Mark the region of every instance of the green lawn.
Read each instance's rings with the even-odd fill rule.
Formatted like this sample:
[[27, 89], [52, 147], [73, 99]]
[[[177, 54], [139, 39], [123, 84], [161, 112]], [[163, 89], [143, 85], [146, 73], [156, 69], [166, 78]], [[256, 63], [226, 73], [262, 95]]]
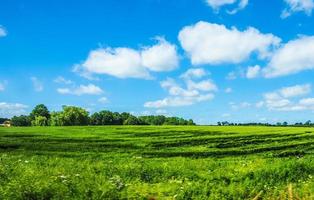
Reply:
[[314, 128], [266, 127], [210, 127], [206, 126], [180, 127], [164, 126], [160, 127], [146, 126], [131, 127], [123, 126], [107, 127], [42, 127], [20, 128], [0, 128], [0, 199], [176, 199], [309, 199], [314, 199]]

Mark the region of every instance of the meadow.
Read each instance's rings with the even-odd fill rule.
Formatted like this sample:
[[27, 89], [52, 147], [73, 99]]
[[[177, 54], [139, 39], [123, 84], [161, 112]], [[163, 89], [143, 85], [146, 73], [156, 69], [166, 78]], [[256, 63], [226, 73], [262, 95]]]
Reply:
[[0, 128], [0, 199], [150, 199], [289, 199], [314, 199], [314, 128], [282, 127], [244, 127], [192, 126], [83, 126], [81, 127], [22, 127]]

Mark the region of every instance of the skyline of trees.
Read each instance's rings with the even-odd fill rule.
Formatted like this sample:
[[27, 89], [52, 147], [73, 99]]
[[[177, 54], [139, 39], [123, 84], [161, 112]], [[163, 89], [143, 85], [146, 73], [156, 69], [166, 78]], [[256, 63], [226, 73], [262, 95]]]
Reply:
[[91, 114], [83, 108], [74, 106], [63, 106], [61, 111], [54, 111], [50, 112], [44, 104], [40, 104], [35, 106], [29, 115], [25, 115], [15, 116], [11, 118], [11, 122], [13, 126], [76, 126], [99, 125], [196, 125], [192, 119], [186, 120], [182, 118], [176, 117], [168, 117], [161, 115], [138, 116], [138, 117], [126, 112], [118, 113], [120, 112], [113, 112], [106, 110], [104, 110]]

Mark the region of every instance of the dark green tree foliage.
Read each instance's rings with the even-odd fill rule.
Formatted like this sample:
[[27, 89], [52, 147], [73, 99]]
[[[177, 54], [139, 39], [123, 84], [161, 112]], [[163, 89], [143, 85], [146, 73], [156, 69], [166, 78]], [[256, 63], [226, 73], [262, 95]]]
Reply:
[[103, 111], [97, 112], [92, 115], [90, 120], [92, 125], [113, 125], [115, 120], [114, 119], [114, 114], [112, 112], [105, 110]]
[[63, 106], [63, 111], [62, 111], [64, 123], [65, 126], [85, 125], [88, 125], [89, 123], [89, 113], [84, 109], [79, 107], [71, 106]]
[[30, 114], [31, 124], [34, 126], [47, 126], [49, 125], [50, 113], [47, 107], [43, 104], [40, 104], [36, 106], [35, 107]]
[[140, 116], [139, 119], [142, 123], [144, 125], [163, 125], [165, 123], [166, 119], [166, 117], [162, 115], [155, 116], [151, 115], [152, 116]]
[[51, 116], [50, 124], [54, 126], [74, 126], [85, 125], [89, 125], [89, 113], [84, 109], [79, 107], [71, 106], [63, 106], [63, 111], [59, 112], [53, 112]]
[[6, 118], [0, 118], [0, 124], [3, 124], [4, 122], [10, 120]]
[[46, 118], [48, 121], [50, 118], [50, 113], [47, 107], [43, 104], [40, 104], [36, 106], [35, 107], [30, 114], [30, 117], [33, 121], [35, 118], [36, 117], [41, 116]]
[[138, 118], [132, 115], [131, 115], [124, 121], [124, 125], [142, 125], [142, 124]]
[[52, 112], [50, 113], [46, 106], [42, 104], [35, 107], [32, 111], [29, 116], [21, 116], [12, 118], [12, 124], [15, 126], [49, 126], [47, 125], [56, 126], [71, 126], [94, 125], [157, 125], [195, 125], [192, 119], [186, 120], [182, 118], [174, 117], [166, 117], [162, 115], [154, 116], [153, 115], [147, 116], [143, 116], [137, 117], [125, 112], [121, 113], [105, 110], [95, 113], [90, 116], [88, 112], [84, 109], [79, 107], [71, 106], [63, 106], [63, 110], [58, 112]]
[[194, 124], [195, 123], [191, 120], [192, 121], [188, 121], [182, 118], [176, 117], [167, 117], [164, 124], [167, 125], [188, 125], [190, 122], [190, 124]]
[[31, 126], [31, 118], [28, 116], [23, 115], [19, 116], [14, 116], [11, 120], [12, 125], [15, 126]]

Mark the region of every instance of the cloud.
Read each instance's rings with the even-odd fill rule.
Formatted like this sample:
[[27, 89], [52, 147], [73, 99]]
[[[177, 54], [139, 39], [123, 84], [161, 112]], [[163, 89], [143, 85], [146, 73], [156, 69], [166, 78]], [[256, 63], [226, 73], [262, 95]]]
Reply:
[[167, 42], [164, 38], [160, 37], [155, 38], [157, 39], [158, 43], [155, 45], [150, 47], [146, 47], [142, 50], [141, 54], [142, 62], [143, 66], [147, 68], [151, 71], [160, 72], [167, 71], [171, 71], [177, 68], [179, 64], [179, 57], [177, 53], [176, 46]]
[[58, 88], [57, 91], [58, 93], [63, 94], [78, 95], [76, 96], [87, 95], [99, 95], [103, 93], [103, 90], [97, 86], [96, 86], [92, 84], [87, 84], [89, 85], [80, 85], [79, 87], [73, 88]]
[[269, 110], [282, 111], [295, 111], [310, 110], [314, 110], [313, 98], [306, 98], [300, 99], [296, 101], [294, 99], [298, 97], [300, 98], [301, 97], [310, 93], [311, 91], [311, 85], [309, 84], [306, 84], [302, 85], [297, 85], [289, 87], [286, 87], [276, 91], [267, 93], [263, 95], [264, 100], [258, 103], [260, 104], [259, 108], [265, 105]]
[[42, 82], [36, 77], [31, 77], [31, 79], [34, 89], [36, 92], [40, 92], [43, 91], [44, 87]]
[[206, 0], [207, 4], [216, 12], [218, 12], [220, 8], [227, 5], [231, 5], [238, 4], [238, 7], [233, 9], [234, 10], [228, 11], [226, 12], [229, 14], [234, 14], [243, 9], [248, 5], [248, 0]]
[[310, 16], [314, 7], [314, 1], [312, 0], [285, 0], [283, 1], [287, 4], [287, 8], [284, 9], [281, 14], [281, 18], [286, 18], [293, 14], [293, 13], [298, 12], [303, 12], [307, 15]]
[[23, 104], [18, 103], [14, 103], [0, 102], [0, 116], [4, 117], [8, 117], [9, 118], [16, 115], [21, 115], [26, 113], [26, 111], [25, 109], [29, 107]]
[[246, 74], [246, 78], [251, 79], [255, 78], [259, 76], [261, 71], [261, 67], [259, 65], [255, 65], [255, 66], [248, 67]]
[[282, 88], [279, 92], [280, 93], [282, 97], [287, 98], [295, 97], [305, 95], [310, 93], [311, 91], [311, 86], [310, 84], [307, 84], [303, 85], [294, 85], [296, 86]]
[[189, 69], [179, 77], [185, 79], [201, 78], [209, 74], [205, 70], [201, 68], [195, 68], [193, 69]]
[[73, 84], [73, 81], [65, 79], [64, 77], [60, 76], [59, 76], [55, 79], [54, 80], [55, 83], [64, 84], [68, 85]]
[[218, 89], [214, 82], [212, 80], [208, 79], [209, 80], [204, 80], [199, 82], [195, 82], [191, 80], [189, 80], [186, 82], [188, 90], [192, 90], [207, 91], [217, 91]]
[[178, 37], [182, 47], [191, 59], [193, 65], [209, 64], [216, 65], [226, 63], [234, 63], [232, 64], [240, 63], [248, 59], [251, 54], [256, 53], [261, 60], [270, 56], [274, 47], [278, 46], [281, 40], [277, 37], [271, 34], [266, 34], [260, 33], [257, 29], [250, 27], [246, 30], [240, 31], [234, 27], [229, 29], [223, 25], [215, 24], [201, 21], [193, 25], [184, 27], [180, 32]]
[[[163, 99], [155, 101], [150, 101], [145, 103], [143, 107], [155, 108], [172, 107], [187, 106], [195, 104], [201, 102], [210, 100], [214, 98], [213, 92], [218, 91], [217, 87], [213, 81], [209, 79], [206, 79], [197, 81], [193, 80], [195, 74], [188, 71], [179, 76], [184, 80], [185, 87], [183, 87], [179, 84], [173, 79], [169, 78], [164, 81], [160, 82], [161, 87], [168, 92], [168, 96]], [[196, 78], [200, 78], [197, 75]]]
[[314, 50], [314, 36], [304, 36], [294, 40], [290, 41], [275, 52], [266, 68], [263, 71], [265, 77], [270, 78], [288, 75], [297, 73], [306, 70], [310, 70], [314, 69], [314, 58], [313, 54]]
[[103, 104], [108, 103], [108, 98], [106, 97], [102, 97], [98, 99], [98, 103], [99, 102]]
[[4, 37], [7, 36], [7, 32], [4, 27], [0, 25], [0, 37]]
[[79, 65], [75, 65], [74, 71], [79, 73], [85, 77], [90, 78], [92, 74], [105, 74], [113, 76], [119, 78], [132, 78], [151, 79], [150, 71], [159, 72], [165, 71], [169, 71], [173, 70], [178, 67], [179, 61], [179, 57], [176, 50], [176, 47], [168, 42], [163, 38], [157, 36], [157, 44], [150, 46], [144, 47], [143, 49], [139, 50], [124, 47], [114, 48], [101, 48], [94, 50], [90, 52], [87, 59], [83, 63]]
[[238, 12], [242, 10], [248, 5], [249, 1], [250, 0], [240, 0], [240, 1], [237, 8], [234, 9], [230, 11], [227, 11], [227, 13], [232, 15], [237, 13]]

